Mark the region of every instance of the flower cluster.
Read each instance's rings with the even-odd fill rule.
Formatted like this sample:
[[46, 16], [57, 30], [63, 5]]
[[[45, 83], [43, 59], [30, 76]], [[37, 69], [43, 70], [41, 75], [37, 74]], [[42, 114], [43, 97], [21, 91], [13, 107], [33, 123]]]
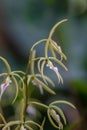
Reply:
[[[63, 64], [63, 59], [65, 60], [67, 59], [65, 55], [62, 51], [61, 47], [52, 39], [52, 36], [56, 28], [62, 23], [66, 21], [66, 19], [65, 19], [55, 24], [51, 31], [50, 31], [48, 39], [43, 39], [35, 43], [32, 47], [30, 51], [30, 55], [27, 67], [25, 72], [21, 71], [11, 71], [11, 68], [9, 64], [6, 59], [0, 56], [0, 60], [4, 63], [7, 69], [7, 73], [2, 73], [1, 72], [0, 77], [6, 77], [4, 81], [1, 83], [0, 88], [0, 99], [2, 98], [2, 96], [7, 88], [10, 84], [14, 84], [15, 88], [16, 88], [15, 95], [13, 102], [13, 104], [16, 100], [18, 96], [21, 92], [20, 107], [21, 109], [19, 114], [19, 118], [20, 119], [16, 120], [15, 119], [8, 122], [7, 122], [1, 112], [0, 115], [0, 120], [3, 122], [0, 124], [0, 128], [2, 128], [2, 130], [10, 130], [12, 126], [15, 126], [15, 130], [33, 130], [38, 127], [40, 130], [44, 130], [43, 129], [46, 119], [46, 117], [43, 117], [43, 119], [41, 123], [40, 124], [27, 117], [28, 116], [32, 115], [32, 116], [36, 114], [36, 108], [34, 107], [38, 106], [46, 110], [47, 111], [47, 115], [50, 122], [53, 126], [55, 128], [63, 130], [63, 122], [65, 125], [66, 123], [66, 119], [64, 114], [61, 108], [58, 107], [58, 104], [62, 104], [60, 103], [66, 104], [74, 108], [76, 108], [72, 104], [66, 101], [60, 101], [62, 100], [52, 102], [48, 105], [42, 103], [37, 101], [36, 99], [31, 99], [32, 90], [31, 87], [34, 88], [34, 86], [38, 88], [39, 88], [41, 94], [44, 94], [44, 90], [50, 93], [51, 94], [56, 94], [54, 90], [50, 87], [49, 88], [49, 83], [53, 88], [55, 85], [55, 84], [51, 78], [47, 76], [44, 72], [45, 71], [45, 67], [47, 67], [55, 73], [58, 78], [59, 83], [63, 83], [63, 79], [61, 75], [57, 66], [55, 66], [55, 63], [59, 65], [67, 71], [67, 67]], [[44, 54], [44, 56], [42, 57], [36, 57], [36, 46], [42, 43], [45, 43]], [[37, 73], [35, 70], [35, 66], [37, 63]], [[0, 100], [0, 102], [3, 101], [1, 100]], [[50, 50], [50, 54], [49, 52]]]

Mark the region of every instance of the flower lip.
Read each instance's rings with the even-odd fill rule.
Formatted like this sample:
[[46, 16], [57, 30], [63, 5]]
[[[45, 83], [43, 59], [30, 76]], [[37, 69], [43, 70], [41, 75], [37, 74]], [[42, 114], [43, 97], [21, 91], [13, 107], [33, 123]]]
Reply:
[[46, 66], [48, 67], [55, 72], [59, 80], [60, 83], [60, 75], [57, 67], [54, 66], [50, 60]]
[[1, 98], [4, 92], [11, 82], [12, 82], [9, 77], [7, 77], [4, 83], [2, 83], [0, 87], [1, 91], [0, 94], [0, 98]]

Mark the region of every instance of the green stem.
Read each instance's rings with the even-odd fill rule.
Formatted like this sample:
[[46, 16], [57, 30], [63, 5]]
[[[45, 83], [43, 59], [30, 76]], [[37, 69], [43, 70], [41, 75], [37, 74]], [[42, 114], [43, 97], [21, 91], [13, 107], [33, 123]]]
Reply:
[[34, 60], [32, 59], [35, 59], [35, 51], [31, 50], [30, 49], [30, 54], [27, 66], [26, 71], [26, 75], [28, 75], [29, 67], [31, 69], [31, 73], [33, 71], [34, 74], [34, 68], [33, 69], [32, 71], [32, 66], [33, 68], [34, 66]]
[[45, 47], [45, 57], [48, 58], [48, 48], [50, 40], [49, 36], [46, 44]]
[[24, 83], [23, 92], [22, 106], [22, 110], [21, 114], [23, 115], [19, 115], [22, 117], [20, 117], [23, 122], [25, 122], [26, 114], [27, 104], [28, 106], [27, 102], [28, 104], [28, 97], [27, 84], [28, 72], [30, 65], [30, 61], [29, 59], [25, 73]]
[[[26, 69], [26, 74], [24, 75], [28, 75], [28, 73], [30, 66], [30, 55], [29, 57]], [[31, 55], [31, 52], [30, 53]]]
[[[27, 66], [26, 72], [27, 74], [31, 63], [32, 57], [32, 53], [35, 47], [39, 44], [43, 42], [46, 42], [47, 40], [48, 39], [43, 39], [35, 43], [32, 47], [30, 51], [30, 54]], [[34, 56], [33, 59], [35, 59]], [[36, 59], [37, 61], [37, 58]]]
[[24, 106], [23, 111], [23, 117], [22, 115], [23, 119], [21, 119], [25, 122], [26, 115], [26, 111], [28, 103], [28, 97], [27, 84], [27, 75], [25, 75], [25, 83], [23, 92], [23, 96], [24, 100], [23, 99], [24, 103], [22, 104], [24, 104], [23, 108]]
[[28, 72], [30, 67], [31, 61], [30, 63], [31, 55], [32, 51], [30, 51], [30, 55], [28, 61], [25, 73], [24, 83], [23, 92], [22, 106], [23, 107], [22, 110], [23, 108], [21, 115], [22, 113], [21, 118], [21, 119], [24, 123], [25, 122], [26, 114], [27, 104], [28, 106], [27, 102], [28, 104], [28, 95], [27, 84]]
[[29, 69], [31, 66], [31, 61], [32, 55], [32, 51], [30, 51], [30, 54], [27, 66], [25, 76], [24, 82], [23, 95], [23, 102], [24, 100], [23, 105], [23, 113], [21, 114], [23, 114], [22, 118], [24, 119], [22, 119], [25, 123], [26, 114], [26, 110], [27, 108], [29, 95], [28, 94], [28, 85], [30, 84], [27, 84], [28, 77]]

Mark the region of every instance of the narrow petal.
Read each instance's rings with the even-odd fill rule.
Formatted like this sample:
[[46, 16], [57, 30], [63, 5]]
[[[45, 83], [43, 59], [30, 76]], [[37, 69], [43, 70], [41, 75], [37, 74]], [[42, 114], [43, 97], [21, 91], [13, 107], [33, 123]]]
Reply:
[[60, 75], [58, 69], [58, 68], [53, 65], [52, 62], [48, 62], [48, 63], [49, 64], [45, 65], [55, 72], [58, 78], [60, 84], [61, 77], [60, 79]]
[[56, 116], [56, 117], [58, 121], [60, 121], [60, 117], [57, 113]]
[[39, 89], [41, 94], [43, 94], [43, 89], [41, 85], [35, 80], [32, 80], [33, 85], [37, 86]]
[[4, 83], [2, 85], [1, 83], [1, 87], [0, 85], [1, 88], [0, 99], [1, 97], [8, 86], [8, 84]]
[[7, 77], [4, 83], [2, 83], [0, 87], [1, 90], [0, 95], [0, 99], [6, 89], [12, 81], [11, 81], [9, 77]]

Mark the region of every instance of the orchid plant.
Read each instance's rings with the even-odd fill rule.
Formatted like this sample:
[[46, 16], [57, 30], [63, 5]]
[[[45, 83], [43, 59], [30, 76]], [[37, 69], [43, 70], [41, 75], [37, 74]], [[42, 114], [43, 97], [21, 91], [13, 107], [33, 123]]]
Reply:
[[[18, 96], [21, 92], [22, 97], [20, 101], [20, 106], [21, 110], [19, 114], [19, 119], [15, 120], [12, 120], [8, 122], [6, 120], [2, 113], [0, 113], [0, 128], [3, 130], [10, 130], [14, 128], [14, 130], [33, 130], [38, 128], [41, 130], [45, 129], [44, 128], [45, 123], [47, 119], [47, 117], [52, 126], [56, 129], [62, 130], [63, 129], [63, 125], [66, 124], [66, 119], [65, 115], [63, 111], [58, 105], [59, 104], [66, 104], [74, 108], [75, 110], [75, 106], [69, 102], [64, 100], [59, 100], [51, 102], [49, 105], [47, 105], [35, 99], [31, 99], [30, 97], [29, 88], [34, 86], [38, 88], [43, 97], [44, 91], [46, 91], [51, 94], [54, 95], [56, 94], [53, 88], [48, 85], [55, 87], [55, 84], [51, 78], [47, 76], [44, 72], [45, 71], [45, 67], [49, 67], [47, 68], [50, 69], [55, 73], [58, 78], [59, 83], [62, 83], [63, 85], [63, 79], [60, 73], [59, 72], [58, 68], [59, 67], [55, 66], [55, 62], [67, 71], [67, 67], [63, 64], [63, 60], [67, 60], [67, 58], [64, 53], [63, 53], [61, 48], [52, 38], [53, 35], [56, 28], [62, 23], [68, 20], [66, 19], [65, 19], [55, 24], [51, 30], [47, 39], [43, 39], [35, 43], [31, 48], [28, 63], [25, 72], [18, 70], [20, 71], [12, 71], [10, 66], [6, 59], [0, 56], [0, 60], [5, 64], [7, 71], [7, 73], [2, 73], [1, 72], [0, 77], [5, 77], [5, 80], [1, 83], [0, 88], [0, 104], [2, 100], [2, 95], [4, 95], [5, 90], [12, 84], [14, 84], [15, 88], [15, 96], [12, 102], [13, 105], [15, 103]], [[39, 110], [41, 106], [47, 113], [46, 117], [44, 114], [42, 122], [40, 123], [29, 118], [27, 118], [27, 112], [29, 117], [30, 114], [36, 115], [36, 109], [34, 108], [38, 106]], [[40, 44], [45, 44], [44, 49], [44, 56], [42, 57], [36, 57], [36, 47]], [[38, 72], [35, 71], [35, 67], [37, 63], [37, 68]], [[57, 55], [61, 56], [59, 57], [59, 59]], [[20, 81], [20, 86], [19, 84]]]

